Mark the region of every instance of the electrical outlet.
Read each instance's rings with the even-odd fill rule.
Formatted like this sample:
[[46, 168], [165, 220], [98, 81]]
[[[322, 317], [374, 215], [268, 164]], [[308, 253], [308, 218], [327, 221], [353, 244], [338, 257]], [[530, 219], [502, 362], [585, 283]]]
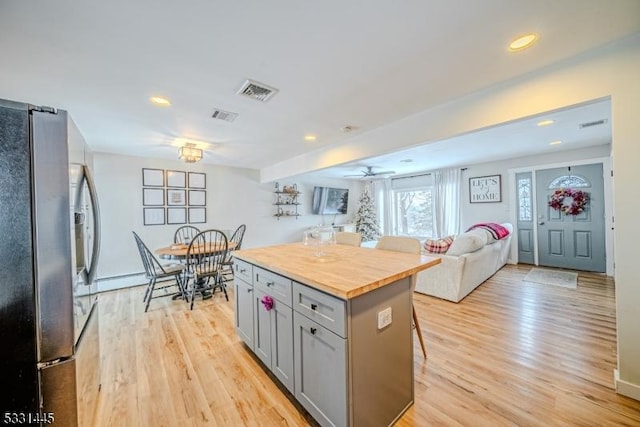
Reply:
[[389, 307], [379, 312], [378, 313], [378, 319], [377, 324], [378, 330], [380, 330], [386, 327], [392, 323], [392, 309], [393, 308]]

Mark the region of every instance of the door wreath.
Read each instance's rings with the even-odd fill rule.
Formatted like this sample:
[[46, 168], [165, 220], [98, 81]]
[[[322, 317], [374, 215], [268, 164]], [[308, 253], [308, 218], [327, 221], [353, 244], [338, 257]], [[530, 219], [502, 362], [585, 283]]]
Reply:
[[[566, 215], [577, 215], [583, 212], [589, 200], [588, 194], [582, 191], [569, 188], [559, 189], [555, 190], [550, 199], [548, 205], [555, 210], [559, 210]], [[566, 198], [571, 198], [571, 203], [565, 203]]]

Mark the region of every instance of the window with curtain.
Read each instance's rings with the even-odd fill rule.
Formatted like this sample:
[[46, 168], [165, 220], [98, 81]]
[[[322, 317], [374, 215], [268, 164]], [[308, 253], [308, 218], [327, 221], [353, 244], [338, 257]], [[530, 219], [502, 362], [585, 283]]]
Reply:
[[432, 187], [420, 187], [418, 188], [393, 190], [394, 209], [393, 214], [393, 226], [395, 235], [410, 236], [423, 239], [432, 237], [433, 227], [433, 200]]

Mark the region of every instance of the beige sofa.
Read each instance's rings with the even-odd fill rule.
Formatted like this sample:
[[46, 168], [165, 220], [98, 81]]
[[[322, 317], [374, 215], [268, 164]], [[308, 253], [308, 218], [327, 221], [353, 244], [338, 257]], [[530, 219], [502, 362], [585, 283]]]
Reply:
[[[511, 239], [513, 228], [509, 223], [500, 224], [509, 230], [509, 235], [499, 240], [494, 241], [490, 236], [484, 239], [484, 244], [482, 244], [484, 230], [474, 230], [457, 236], [447, 254], [429, 255], [441, 257], [441, 264], [418, 273], [415, 291], [420, 293], [437, 297], [454, 302], [458, 302], [466, 296], [506, 264], [509, 255]], [[454, 246], [457, 239], [466, 239], [463, 245]], [[457, 255], [449, 255], [453, 248], [458, 250], [453, 251]], [[471, 252], [461, 253], [460, 252], [468, 248]], [[466, 245], [467, 240], [471, 243]], [[462, 244], [463, 240], [457, 242]]]

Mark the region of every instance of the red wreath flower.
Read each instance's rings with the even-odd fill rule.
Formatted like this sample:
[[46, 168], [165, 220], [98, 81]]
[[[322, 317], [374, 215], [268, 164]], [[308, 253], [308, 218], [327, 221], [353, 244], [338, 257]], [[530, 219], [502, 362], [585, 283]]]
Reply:
[[[585, 210], [585, 207], [589, 200], [588, 194], [582, 191], [569, 188], [564, 189], [559, 189], [555, 190], [550, 199], [548, 205], [555, 210], [559, 210], [566, 215], [577, 215], [581, 213]], [[565, 198], [570, 198], [572, 203], [565, 203]]]

